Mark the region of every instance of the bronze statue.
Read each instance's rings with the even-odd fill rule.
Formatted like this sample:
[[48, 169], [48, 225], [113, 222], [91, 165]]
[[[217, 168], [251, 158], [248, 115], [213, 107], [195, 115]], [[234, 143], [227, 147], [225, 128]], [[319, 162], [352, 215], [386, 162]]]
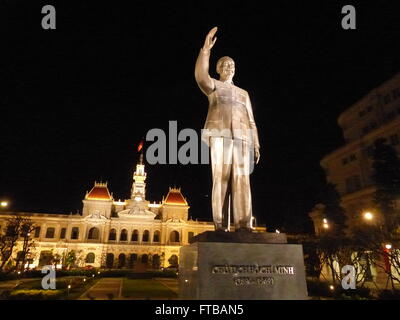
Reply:
[[210, 146], [212, 173], [213, 178], [212, 201], [213, 220], [217, 231], [225, 231], [229, 230], [230, 209], [232, 206], [235, 231], [251, 231], [252, 207], [250, 183], [250, 178], [249, 180], [251, 161], [258, 163], [260, 156], [260, 150], [257, 129], [248, 92], [234, 85], [232, 81], [235, 71], [235, 63], [231, 57], [223, 57], [218, 60], [216, 70], [219, 75], [219, 80], [209, 77], [209, 64], [210, 52], [216, 41], [217, 27], [214, 27], [208, 34], [196, 62], [195, 71], [195, 77], [199, 87], [209, 100], [208, 114], [201, 138]]

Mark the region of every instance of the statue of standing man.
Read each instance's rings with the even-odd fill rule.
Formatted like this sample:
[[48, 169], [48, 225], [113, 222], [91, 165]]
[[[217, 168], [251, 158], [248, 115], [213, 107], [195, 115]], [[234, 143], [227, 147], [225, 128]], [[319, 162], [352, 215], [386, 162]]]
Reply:
[[209, 104], [208, 113], [204, 129], [202, 131], [202, 138], [210, 147], [213, 185], [212, 192], [212, 207], [214, 224], [217, 231], [229, 231], [230, 212], [233, 208], [233, 216], [235, 231], [251, 231], [252, 207], [250, 183], [250, 175], [254, 162], [258, 163], [260, 157], [259, 148], [260, 150], [257, 129], [248, 92], [234, 85], [232, 80], [235, 73], [235, 63], [231, 57], [223, 57], [218, 60], [216, 70], [219, 75], [219, 80], [209, 77], [209, 61], [211, 50], [216, 41], [217, 27], [214, 27], [208, 34], [196, 62], [195, 73], [196, 82], [204, 94], [208, 96]]

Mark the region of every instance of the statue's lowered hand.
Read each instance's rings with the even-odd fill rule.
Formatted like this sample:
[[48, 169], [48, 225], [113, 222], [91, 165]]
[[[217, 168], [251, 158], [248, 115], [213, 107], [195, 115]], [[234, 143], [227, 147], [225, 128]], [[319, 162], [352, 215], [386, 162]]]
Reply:
[[255, 158], [254, 160], [257, 165], [260, 159], [260, 152], [258, 148], [255, 148], [254, 153], [254, 158]]

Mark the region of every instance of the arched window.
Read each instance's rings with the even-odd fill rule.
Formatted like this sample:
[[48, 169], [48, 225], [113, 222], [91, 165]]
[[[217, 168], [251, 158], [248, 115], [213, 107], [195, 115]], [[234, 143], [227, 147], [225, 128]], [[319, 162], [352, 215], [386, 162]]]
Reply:
[[141, 257], [141, 262], [144, 263], [148, 263], [149, 258], [147, 254], [143, 254]]
[[94, 263], [95, 261], [95, 254], [93, 253], [88, 253], [85, 260], [86, 263]]
[[135, 263], [137, 260], [137, 254], [132, 254], [130, 255], [129, 264], [129, 268], [133, 268]]
[[153, 255], [152, 260], [152, 265], [154, 269], [159, 269], [161, 265], [161, 263], [160, 256], [158, 254], [154, 254], [156, 255]]
[[142, 241], [143, 242], [149, 242], [149, 236], [150, 234], [148, 230], [145, 230], [143, 234]]
[[88, 235], [88, 239], [99, 239], [100, 233], [98, 228], [94, 227], [90, 229]]
[[111, 269], [113, 267], [114, 261], [114, 255], [111, 253], [107, 253], [106, 260], [106, 264], [107, 268]]
[[156, 230], [154, 233], [153, 238], [153, 242], [160, 242], [160, 231]]
[[134, 230], [132, 233], [131, 240], [133, 242], [137, 242], [139, 239], [139, 234], [138, 230]]
[[46, 232], [46, 236], [44, 237], [49, 238], [54, 238], [55, 232], [55, 228], [51, 227], [50, 227], [48, 228], [47, 228]]
[[120, 241], [127, 241], [127, 238], [128, 234], [126, 229], [123, 229], [121, 232], [120, 237]]
[[125, 267], [126, 262], [126, 258], [125, 254], [121, 253], [118, 258], [118, 268], [122, 268]]
[[109, 240], [111, 241], [116, 240], [116, 231], [115, 229], [111, 229], [109, 233]]
[[170, 234], [170, 242], [180, 242], [179, 232], [175, 231], [172, 231]]
[[73, 227], [71, 231], [71, 239], [78, 239], [79, 237], [79, 228], [77, 227]]

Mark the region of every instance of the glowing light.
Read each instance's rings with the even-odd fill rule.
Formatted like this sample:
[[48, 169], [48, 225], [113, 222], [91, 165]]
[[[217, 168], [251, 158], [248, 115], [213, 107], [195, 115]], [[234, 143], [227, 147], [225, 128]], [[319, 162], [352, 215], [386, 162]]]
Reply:
[[95, 277], [94, 273], [92, 276], [93, 277]]
[[324, 230], [325, 229], [329, 229], [329, 224], [325, 223], [323, 225]]
[[1, 208], [2, 206], [3, 208], [8, 206], [8, 202], [6, 201], [2, 201], [0, 204]]
[[363, 216], [364, 216], [364, 219], [369, 220], [369, 221], [373, 219], [373, 214], [370, 212], [365, 212]]
[[328, 223], [326, 218], [324, 218], [323, 221], [324, 224], [327, 224]]
[[279, 233], [281, 232], [277, 229], [276, 228], [276, 233], [280, 234]]
[[71, 285], [68, 285], [68, 289], [72, 288], [71, 287]]
[[392, 245], [391, 244], [387, 244], [386, 243], [385, 248], [388, 250], [392, 249]]
[[98, 274], [100, 274], [100, 271], [98, 271]]
[[331, 286], [330, 284], [329, 289], [333, 291], [334, 290], [334, 286], [332, 284]]
[[185, 279], [186, 284], [189, 280], [187, 279]]
[[84, 277], [83, 282], [86, 282], [86, 278], [85, 279]]

